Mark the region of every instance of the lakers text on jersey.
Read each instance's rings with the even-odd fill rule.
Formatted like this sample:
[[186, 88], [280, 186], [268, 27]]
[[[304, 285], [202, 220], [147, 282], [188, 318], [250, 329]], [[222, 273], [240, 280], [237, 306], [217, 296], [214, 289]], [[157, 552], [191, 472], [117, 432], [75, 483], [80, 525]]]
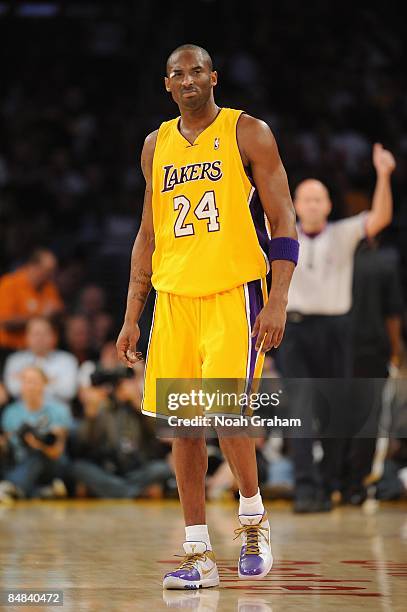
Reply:
[[191, 297], [201, 297], [225, 291], [253, 280], [265, 277], [268, 271], [266, 220], [256, 190], [246, 174], [241, 158], [236, 136], [237, 123], [242, 111], [222, 108], [214, 121], [198, 136], [193, 144], [184, 138], [178, 128], [179, 118], [163, 123], [158, 132], [153, 162], [153, 196], [152, 200], [155, 243], [152, 283], [156, 290]]

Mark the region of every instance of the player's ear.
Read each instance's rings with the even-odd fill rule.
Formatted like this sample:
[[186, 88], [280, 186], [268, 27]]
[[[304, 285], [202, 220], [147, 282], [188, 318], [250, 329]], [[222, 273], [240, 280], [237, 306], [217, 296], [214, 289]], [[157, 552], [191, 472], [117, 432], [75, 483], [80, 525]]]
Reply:
[[170, 92], [169, 82], [169, 78], [167, 77], [165, 77], [164, 80], [165, 84], [165, 88], [167, 92]]
[[212, 86], [216, 86], [217, 84], [218, 76], [217, 71], [212, 71], [211, 74], [211, 82]]

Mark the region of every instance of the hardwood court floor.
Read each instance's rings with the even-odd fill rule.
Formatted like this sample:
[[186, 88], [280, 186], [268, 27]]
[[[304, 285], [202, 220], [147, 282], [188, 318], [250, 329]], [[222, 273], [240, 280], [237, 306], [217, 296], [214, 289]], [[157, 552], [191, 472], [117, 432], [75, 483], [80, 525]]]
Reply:
[[221, 587], [197, 592], [162, 591], [161, 575], [179, 561], [174, 555], [182, 553], [183, 525], [178, 503], [173, 500], [165, 502], [104, 501], [22, 502], [12, 507], [0, 507], [0, 589], [63, 589], [64, 607], [3, 607], [2, 610], [116, 611], [124, 612], [136, 610], [153, 612], [174, 608], [199, 612], [265, 612], [345, 610], [349, 612], [363, 610], [389, 612], [406, 610], [407, 590], [407, 505], [384, 505], [374, 514], [366, 515], [360, 509], [338, 508], [330, 514], [302, 516], [293, 515], [288, 504], [267, 504], [272, 524], [272, 536], [275, 564], [267, 579], [260, 581], [241, 581], [237, 579], [236, 567], [239, 545], [232, 539], [236, 521], [236, 507], [232, 502], [208, 504], [208, 521], [221, 575]]

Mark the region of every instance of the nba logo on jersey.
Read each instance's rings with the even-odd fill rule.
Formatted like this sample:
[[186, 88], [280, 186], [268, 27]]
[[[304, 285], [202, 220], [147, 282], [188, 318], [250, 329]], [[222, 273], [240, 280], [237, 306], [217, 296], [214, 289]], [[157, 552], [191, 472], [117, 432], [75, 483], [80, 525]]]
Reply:
[[217, 136], [214, 141], [214, 149], [217, 150], [219, 149], [220, 140]]

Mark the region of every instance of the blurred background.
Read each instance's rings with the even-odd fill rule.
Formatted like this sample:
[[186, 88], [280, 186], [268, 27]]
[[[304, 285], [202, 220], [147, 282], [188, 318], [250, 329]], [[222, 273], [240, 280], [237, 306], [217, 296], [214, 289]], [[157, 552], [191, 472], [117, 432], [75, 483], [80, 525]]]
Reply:
[[[331, 219], [346, 217], [369, 208], [375, 180], [371, 157], [372, 143], [379, 141], [394, 153], [398, 166], [393, 176], [394, 220], [380, 238], [381, 246], [392, 249], [403, 305], [400, 313], [402, 339], [406, 331], [405, 305], [407, 287], [407, 107], [405, 30], [397, 2], [389, 1], [372, 9], [345, 2], [334, 10], [329, 3], [318, 1], [311, 4], [293, 0], [282, 3], [253, 0], [241, 12], [232, 0], [195, 0], [193, 7], [181, 1], [155, 2], [150, 0], [105, 2], [68, 0], [59, 2], [0, 2], [0, 275], [4, 278], [28, 265], [33, 274], [46, 274], [51, 293], [43, 310], [34, 308], [23, 324], [38, 314], [52, 319], [51, 327], [41, 318], [34, 321], [26, 337], [16, 321], [14, 340], [3, 326], [0, 335], [2, 353], [1, 402], [5, 407], [23, 394], [21, 373], [28, 364], [44, 365], [47, 355], [52, 365], [44, 393], [67, 408], [68, 413], [57, 423], [68, 431], [65, 453], [80, 464], [67, 487], [70, 495], [87, 494], [77, 483], [91, 482], [86, 492], [100, 497], [108, 485], [110, 496], [174, 494], [169, 443], [156, 442], [157, 448], [145, 444], [154, 435], [139, 411], [143, 376], [141, 369], [133, 378], [117, 373], [114, 343], [124, 315], [131, 247], [141, 218], [144, 184], [138, 161], [145, 136], [179, 111], [163, 88], [166, 58], [175, 46], [190, 42], [208, 48], [220, 77], [215, 97], [219, 105], [243, 109], [267, 122], [275, 134], [292, 190], [302, 178], [313, 176], [328, 184], [334, 205]], [[261, 455], [265, 484], [270, 478], [272, 458], [286, 455], [284, 440]], [[154, 295], [150, 296], [143, 318], [140, 349], [145, 354]], [[0, 479], [15, 462], [14, 451], [3, 438]], [[128, 478], [97, 485], [89, 464], [100, 466], [109, 477]], [[220, 475], [213, 485], [214, 496], [228, 488], [230, 475]], [[1, 302], [12, 301], [13, 291], [0, 282]], [[9, 362], [15, 351], [28, 351], [32, 357], [25, 361]], [[293, 481], [289, 463], [282, 464], [289, 488]], [[95, 453], [96, 439], [105, 443], [103, 458]], [[216, 447], [213, 451], [214, 469], [223, 464]], [[267, 359], [266, 375], [275, 375], [273, 359]], [[42, 491], [42, 495], [57, 495], [58, 488]], [[102, 372], [95, 384], [94, 372]]]

